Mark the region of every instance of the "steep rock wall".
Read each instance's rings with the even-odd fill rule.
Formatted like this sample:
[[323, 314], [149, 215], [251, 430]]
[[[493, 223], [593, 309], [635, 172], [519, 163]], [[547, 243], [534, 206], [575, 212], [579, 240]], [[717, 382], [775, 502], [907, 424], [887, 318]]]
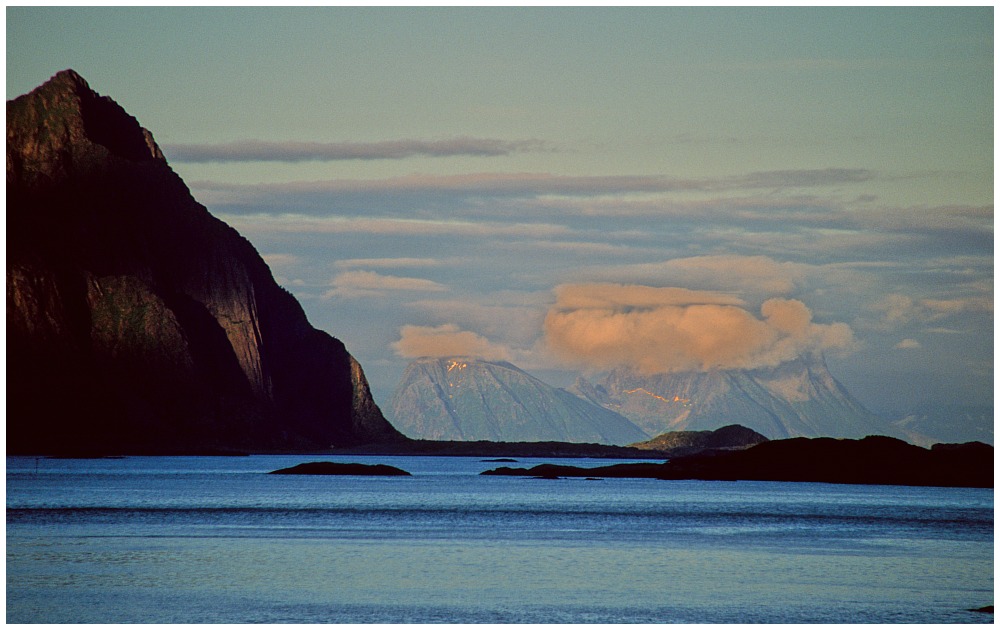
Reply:
[[35, 91], [7, 103], [7, 192], [8, 452], [92, 451], [179, 452], [219, 449], [309, 449], [405, 439], [387, 422], [372, 398], [360, 366], [340, 341], [311, 326], [297, 301], [277, 283], [251, 244], [195, 201], [182, 181], [170, 168], [150, 133], [111, 99], [97, 95], [74, 71], [63, 71]]

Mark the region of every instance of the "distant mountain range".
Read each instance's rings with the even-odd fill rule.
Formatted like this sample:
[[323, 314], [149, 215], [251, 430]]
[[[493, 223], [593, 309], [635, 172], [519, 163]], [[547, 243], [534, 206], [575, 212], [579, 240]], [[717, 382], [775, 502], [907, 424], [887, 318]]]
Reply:
[[581, 377], [569, 391], [628, 418], [650, 435], [679, 430], [712, 430], [728, 424], [738, 423], [773, 439], [796, 437], [836, 437], [857, 438], [869, 435], [886, 435], [902, 437], [899, 430], [862, 406], [830, 373], [820, 356], [800, 358], [769, 369], [669, 373], [645, 375], [627, 368], [615, 369], [594, 384]]
[[183, 181], [170, 168], [150, 133], [111, 99], [95, 93], [77, 73], [67, 69], [30, 93], [7, 103], [7, 397], [6, 442], [8, 453], [185, 453], [235, 449], [298, 450], [405, 440], [385, 419], [372, 398], [362, 368], [339, 340], [311, 326], [298, 302], [278, 285], [252, 245], [193, 199]]
[[927, 447], [937, 443], [978, 441], [990, 444], [994, 442], [994, 407], [935, 404], [924, 403], [916, 406], [909, 412], [892, 421], [891, 425], [910, 442]]
[[421, 439], [470, 441], [483, 440], [512, 442], [523, 441], [549, 441], [582, 442], [622, 445], [643, 441], [650, 437], [634, 424], [619, 414], [545, 383], [509, 363], [484, 361], [463, 357], [418, 359], [408, 366], [393, 396], [391, 404], [391, 420], [398, 429], [408, 436]]
[[710, 431], [736, 423], [768, 439], [799, 437], [833, 437], [858, 438], [873, 435], [907, 437], [904, 431], [865, 409], [830, 373], [820, 357], [801, 358], [770, 369], [698, 372], [644, 375], [629, 369], [615, 369], [593, 384], [582, 376], [567, 390], [550, 386], [510, 364], [457, 357], [437, 359], [419, 359], [409, 365], [392, 399], [390, 416], [393, 424], [409, 437], [435, 440], [580, 441], [622, 445], [643, 442], [665, 433]]

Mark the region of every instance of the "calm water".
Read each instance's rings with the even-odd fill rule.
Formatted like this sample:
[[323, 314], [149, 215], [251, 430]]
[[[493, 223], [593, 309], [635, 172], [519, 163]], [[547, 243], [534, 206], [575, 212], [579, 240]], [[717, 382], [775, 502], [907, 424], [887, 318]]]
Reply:
[[[477, 458], [252, 456], [239, 458], [183, 457], [100, 460], [7, 459], [7, 622], [20, 622], [590, 623], [820, 623], [993, 623], [993, 616], [965, 610], [993, 604], [993, 490], [779, 483], [630, 480], [547, 480], [478, 476], [481, 471], [502, 465]], [[262, 474], [277, 468], [312, 460], [389, 463], [415, 475], [389, 478], [282, 476]], [[607, 464], [598, 460], [561, 460], [586, 467]], [[529, 466], [544, 460], [525, 459], [519, 465]]]

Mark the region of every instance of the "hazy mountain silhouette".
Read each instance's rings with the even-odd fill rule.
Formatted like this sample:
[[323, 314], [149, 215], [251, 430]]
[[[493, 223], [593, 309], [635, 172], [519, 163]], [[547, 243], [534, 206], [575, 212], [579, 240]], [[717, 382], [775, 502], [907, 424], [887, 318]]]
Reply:
[[892, 421], [892, 426], [910, 442], [928, 447], [936, 443], [945, 442], [963, 442], [978, 441], [989, 444], [994, 443], [994, 409], [990, 406], [956, 405], [952, 404], [924, 402], [913, 406], [907, 413]]
[[628, 418], [649, 434], [655, 435], [669, 431], [713, 430], [734, 423], [750, 428], [771, 439], [795, 437], [864, 437], [868, 435], [896, 435], [900, 432], [863, 407], [830, 373], [821, 357], [805, 357], [770, 368], [751, 370], [722, 370], [703, 372], [685, 372], [644, 375], [632, 369], [620, 368], [609, 373], [595, 384], [580, 377], [569, 391]]
[[28, 94], [7, 103], [7, 317], [8, 365], [7, 452], [188, 452], [215, 449], [301, 449], [405, 439], [388, 423], [372, 400], [362, 369], [340, 341], [311, 326], [298, 302], [277, 284], [252, 245], [193, 199], [184, 183], [169, 167], [151, 134], [111, 99], [97, 95], [78, 74], [68, 69]]
[[393, 396], [391, 405], [393, 424], [410, 437], [430, 440], [545, 441], [581, 442], [620, 445], [646, 440], [649, 436], [622, 416], [545, 383], [507, 362], [493, 362], [461, 357], [417, 359], [408, 366]]

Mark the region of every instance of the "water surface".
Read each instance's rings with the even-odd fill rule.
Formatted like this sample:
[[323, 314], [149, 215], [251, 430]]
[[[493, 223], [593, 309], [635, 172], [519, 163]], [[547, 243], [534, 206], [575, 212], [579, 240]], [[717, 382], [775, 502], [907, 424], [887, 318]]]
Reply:
[[[135, 458], [94, 460], [7, 458], [7, 622], [256, 623], [589, 623], [826, 623], [992, 623], [994, 617], [966, 610], [993, 603], [993, 490], [797, 483], [555, 479], [478, 476], [481, 471], [503, 465], [465, 457], [356, 457], [253, 456]], [[281, 476], [265, 472], [311, 460], [387, 463], [412, 472], [412, 477]], [[602, 460], [559, 460], [572, 465], [598, 466]], [[529, 466], [545, 461], [523, 457], [518, 465]]]

